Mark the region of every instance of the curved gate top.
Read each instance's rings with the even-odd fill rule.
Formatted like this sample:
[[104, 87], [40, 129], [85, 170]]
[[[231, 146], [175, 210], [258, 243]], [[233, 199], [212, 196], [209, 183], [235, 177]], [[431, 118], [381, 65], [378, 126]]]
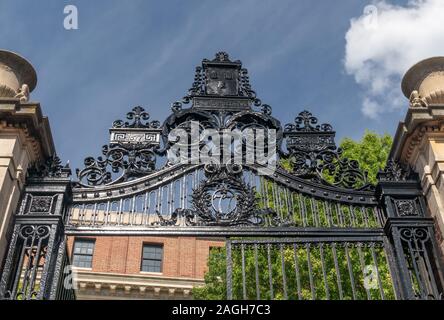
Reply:
[[[250, 85], [248, 73], [240, 61], [232, 61], [226, 53], [218, 52], [213, 60], [204, 59], [196, 69], [193, 83], [186, 96], [171, 105], [172, 112], [163, 123], [150, 119], [148, 111], [138, 106], [127, 113], [126, 120], [115, 120], [110, 129], [110, 142], [102, 147], [102, 156], [85, 158], [83, 168], [76, 170], [77, 179], [69, 181], [70, 170], [55, 156], [31, 172], [21, 206], [17, 214], [10, 247], [0, 286], [0, 296], [12, 298], [25, 297], [53, 298], [62, 297], [59, 273], [64, 260], [66, 235], [141, 234], [205, 236], [222, 236], [227, 238], [226, 254], [227, 262], [226, 283], [227, 298], [336, 298], [340, 299], [431, 298], [442, 298], [442, 276], [434, 238], [433, 223], [426, 215], [426, 206], [416, 176], [392, 160], [380, 174], [377, 187], [367, 182], [367, 174], [355, 160], [345, 158], [335, 142], [335, 132], [330, 124], [320, 122], [308, 111], [302, 111], [289, 123], [284, 125], [272, 115], [272, 108], [260, 100]], [[42, 277], [48, 281], [34, 295], [19, 279], [24, 269], [32, 285], [36, 268], [22, 255], [43, 257], [47, 266]], [[375, 268], [374, 288], [364, 286], [369, 264]], [[265, 262], [266, 288], [259, 270], [260, 261]], [[281, 259], [281, 269], [273, 270], [272, 261]], [[241, 269], [241, 274], [232, 272], [237, 263]], [[303, 287], [304, 278], [308, 282], [307, 292]], [[279, 284], [275, 283], [273, 274], [279, 278]]]

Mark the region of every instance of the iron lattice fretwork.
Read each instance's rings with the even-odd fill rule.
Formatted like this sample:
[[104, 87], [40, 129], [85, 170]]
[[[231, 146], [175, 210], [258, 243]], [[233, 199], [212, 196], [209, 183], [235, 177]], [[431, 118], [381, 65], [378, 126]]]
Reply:
[[[87, 157], [84, 162], [85, 168], [76, 170], [80, 185], [88, 185], [92, 186], [120, 182], [139, 177], [150, 173], [154, 171], [156, 162], [156, 156], [158, 153], [160, 125], [159, 121], [154, 121], [148, 122], [150, 116], [142, 107], [138, 106], [127, 114], [127, 119], [132, 121], [131, 123], [120, 120], [114, 121], [112, 126], [110, 144], [102, 146], [102, 152], [103, 156], [96, 159], [92, 157]], [[121, 173], [116, 179], [112, 180], [112, 173]]]

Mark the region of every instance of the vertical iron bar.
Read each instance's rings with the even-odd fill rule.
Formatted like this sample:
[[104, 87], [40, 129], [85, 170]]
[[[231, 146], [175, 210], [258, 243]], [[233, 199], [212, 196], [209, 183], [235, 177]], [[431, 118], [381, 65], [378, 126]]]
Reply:
[[289, 196], [291, 208], [291, 220], [294, 224], [296, 221], [295, 214], [296, 216], [294, 205], [294, 194], [293, 192], [289, 190], [288, 193], [289, 191]]
[[280, 213], [280, 209], [277, 203], [277, 199], [275, 187], [275, 182], [271, 182], [272, 196], [273, 207], [277, 214], [281, 217]]
[[349, 207], [350, 212], [351, 226], [353, 227], [357, 227], [358, 225], [356, 221], [356, 219], [354, 211], [354, 207], [355, 206], [351, 205]]
[[306, 220], [305, 209], [306, 209], [304, 196], [302, 194], [298, 194], [300, 205], [301, 214], [302, 218], [303, 227], [306, 227], [307, 225]]
[[284, 251], [283, 248], [283, 243], [280, 243], [280, 249], [281, 261], [282, 275], [283, 289], [284, 299], [287, 300], [288, 300], [287, 286], [286, 280], [285, 263]]
[[436, 285], [435, 279], [433, 275], [433, 269], [430, 263], [429, 255], [428, 254], [427, 249], [424, 242], [421, 242], [422, 250], [423, 253], [424, 251], [424, 255], [423, 259], [425, 260], [426, 266], [426, 271], [429, 276], [431, 288], [433, 290], [433, 294], [435, 297], [439, 297], [440, 294]]
[[380, 294], [382, 300], [385, 300], [385, 297], [381, 280], [379, 270], [377, 259], [374, 248], [374, 243], [372, 242], [370, 246], [372, 256], [374, 265], [375, 265], [377, 276], [378, 285]]
[[232, 290], [232, 247], [231, 240], [228, 239], [226, 243], [226, 269], [227, 267], [226, 273], [227, 273], [226, 277], [227, 285], [227, 300], [231, 300], [233, 299]]
[[118, 223], [116, 218], [116, 221], [119, 226], [120, 224], [121, 226], [123, 211], [123, 198], [120, 199], [120, 200], [118, 212]]
[[356, 292], [355, 283], [353, 274], [353, 270], [349, 254], [348, 247], [349, 243], [347, 241], [344, 246], [346, 255], [347, 263], [351, 284], [353, 299], [355, 300], [357, 299]]
[[91, 222], [93, 227], [94, 226], [96, 225], [96, 216], [98, 215], [97, 210], [97, 203], [94, 203], [93, 215], [92, 219], [93, 218]]
[[312, 300], [315, 300], [316, 298], [316, 291], [315, 291], [313, 275], [311, 259], [310, 252], [310, 248], [311, 244], [306, 242], [305, 247], [306, 245], [307, 261], [309, 274], [310, 286], [311, 290]]
[[20, 253], [19, 260], [16, 266], [16, 272], [11, 294], [12, 299], [17, 299], [17, 292], [19, 288], [20, 280], [23, 268], [24, 262], [25, 253], [27, 249], [27, 242], [28, 238], [27, 238], [23, 240], [23, 242], [22, 247]]
[[188, 209], [188, 203], [187, 199], [188, 197], [188, 193], [190, 192], [189, 188], [190, 190], [189, 184], [190, 186], [190, 175], [187, 174], [186, 177], [185, 185], [184, 196], [185, 209]]
[[338, 217], [338, 221], [339, 225], [345, 227], [345, 225], [344, 218], [342, 214], [342, 210], [340, 204], [341, 203], [336, 203], [337, 213]]
[[109, 224], [110, 206], [110, 200], [108, 200], [107, 203], [104, 219], [104, 221], [105, 219], [104, 224], [107, 225]]
[[[417, 281], [421, 291], [421, 296], [422, 298], [426, 297], [426, 294], [423, 281], [417, 266], [416, 261], [416, 257], [415, 253], [411, 244], [411, 241], [407, 241], [409, 252], [416, 277]], [[415, 247], [416, 245], [416, 241], [414, 241], [415, 243]]]
[[141, 225], [147, 225], [148, 219], [148, 215], [149, 209], [148, 211], [149, 203], [148, 205], [149, 195], [149, 191], [147, 191], [146, 193], [145, 191], [144, 203], [143, 212], [142, 214]]
[[259, 279], [258, 260], [258, 244], [256, 243], [254, 243], [254, 251], [255, 267], [255, 271], [256, 289], [256, 299], [259, 300], [260, 300], [260, 286]]
[[339, 267], [338, 262], [336, 247], [336, 243], [332, 243], [331, 246], [331, 250], [332, 250], [335, 267], [337, 282], [339, 293], [340, 300], [343, 300], [343, 293], [341, 276]]
[[186, 175], [184, 175], [182, 180], [181, 183], [181, 208], [185, 208], [185, 199], [186, 187], [185, 189], [186, 183]]
[[365, 224], [365, 227], [369, 227], [369, 225], [368, 216], [364, 206], [361, 206], [361, 212], [363, 216]]
[[86, 204], [82, 204], [81, 206], [82, 210], [81, 208], [80, 223], [80, 225], [84, 225], [85, 217], [85, 212]]
[[[29, 246], [28, 257], [23, 278], [22, 287], [21, 293], [25, 300], [27, 299], [26, 290], [27, 292], [28, 283], [29, 279], [29, 275], [31, 272], [33, 264], [33, 253], [34, 243], [36, 239], [36, 231], [34, 231], [32, 237], [32, 239]], [[41, 239], [37, 242], [40, 243]]]
[[245, 245], [243, 242], [241, 245], [241, 249], [242, 267], [242, 285], [243, 299], [246, 300], [247, 300], [246, 284], [245, 265]]
[[[359, 257], [359, 259], [363, 276], [365, 275], [365, 263], [363, 253], [361, 247], [361, 246], [358, 242], [357, 247], [357, 249]], [[368, 301], [369, 300], [371, 300], [371, 295], [369, 289], [365, 286], [364, 285], [366, 292]]]
[[324, 254], [323, 249], [324, 243], [320, 242], [319, 245], [321, 260], [321, 265], [323, 274], [324, 284], [326, 295], [326, 299], [329, 300], [330, 298], [330, 296], [328, 282], [325, 265]]
[[269, 208], [270, 204], [269, 206], [268, 188], [268, 183], [266, 179], [264, 178], [262, 178], [264, 183], [264, 186], [265, 190], [263, 194], [265, 195], [265, 201], [266, 203], [265, 208]]
[[169, 215], [170, 217], [173, 211], [174, 200], [173, 185], [175, 189], [175, 181], [169, 183]]
[[296, 279], [297, 291], [298, 295], [298, 299], [300, 300], [302, 299], [301, 290], [300, 276], [298, 263], [298, 255], [297, 257], [298, 246], [295, 242], [293, 245], [294, 257], [295, 269]]
[[129, 221], [130, 225], [133, 225], [135, 223], [136, 215], [135, 208], [136, 210], [136, 196], [135, 194], [132, 198], [132, 205], [131, 207]]
[[271, 257], [271, 243], [267, 243], [267, 256], [268, 268], [269, 278], [270, 292], [271, 300], [275, 299], [274, 298], [273, 286], [272, 277]]
[[[36, 251], [34, 258], [34, 262], [32, 263], [32, 267], [31, 271], [29, 289], [27, 296], [27, 300], [31, 299], [32, 293], [35, 286], [40, 258], [41, 255], [42, 239], [39, 239], [37, 246]], [[31, 255], [30, 253], [29, 259], [31, 260]], [[32, 249], [31, 247], [31, 251], [32, 253]]]
[[328, 207], [327, 209], [328, 202], [324, 200], [323, 202], [322, 200], [323, 203], [325, 218], [328, 225], [328, 227], [331, 227], [332, 226], [331, 221], [330, 217], [329, 219]]

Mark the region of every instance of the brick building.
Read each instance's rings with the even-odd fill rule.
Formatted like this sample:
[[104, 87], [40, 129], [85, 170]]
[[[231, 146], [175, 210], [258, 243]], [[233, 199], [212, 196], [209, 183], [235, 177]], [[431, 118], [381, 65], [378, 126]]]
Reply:
[[68, 237], [68, 250], [75, 268], [78, 288], [76, 296], [80, 299], [122, 299], [126, 298], [137, 299], [176, 299], [190, 299], [192, 286], [202, 285], [206, 267], [210, 248], [224, 246], [224, 239], [187, 237], [151, 237], [129, 236], [98, 236], [96, 237]]

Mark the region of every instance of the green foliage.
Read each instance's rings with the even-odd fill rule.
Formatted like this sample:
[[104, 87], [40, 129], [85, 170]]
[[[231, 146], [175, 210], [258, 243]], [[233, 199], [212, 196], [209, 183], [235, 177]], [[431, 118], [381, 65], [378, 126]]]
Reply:
[[201, 287], [194, 287], [192, 292], [194, 299], [203, 300], [219, 300], [226, 299], [226, 253], [225, 248], [216, 247], [218, 248], [211, 248], [210, 253], [208, 260], [208, 266], [209, 272], [206, 272], [204, 277], [205, 281], [205, 285]]
[[[353, 290], [357, 299], [381, 299], [380, 290], [382, 289], [385, 299], [394, 299], [394, 295], [389, 271], [383, 248], [379, 247], [374, 248], [354, 246], [345, 247], [340, 245], [333, 246], [325, 244], [320, 246], [316, 245], [300, 244], [296, 247], [289, 245], [280, 247], [270, 246], [269, 257], [267, 246], [258, 245], [255, 252], [254, 246], [245, 246], [244, 251], [245, 270], [242, 270], [242, 252], [239, 246], [235, 247], [232, 252], [233, 270], [232, 278], [234, 299], [243, 299], [243, 281], [245, 281], [246, 299], [257, 299], [256, 282], [257, 276], [260, 299], [284, 299], [284, 274], [287, 294], [288, 299], [353, 299]], [[226, 299], [226, 261], [225, 248], [210, 251], [209, 264], [209, 271], [205, 276], [205, 286], [193, 288], [194, 299], [204, 299], [219, 300]], [[369, 265], [376, 266], [380, 279], [380, 285], [374, 277], [374, 286], [370, 289], [366, 290], [364, 286], [364, 274], [363, 267]], [[270, 260], [273, 298], [271, 294], [268, 261]], [[258, 262], [256, 266], [256, 256]]]
[[352, 159], [358, 161], [362, 169], [368, 172], [368, 179], [370, 183], [375, 184], [377, 183], [376, 175], [380, 169], [384, 167], [388, 157], [392, 143], [392, 137], [388, 134], [380, 135], [372, 131], [366, 130], [361, 140], [359, 141], [355, 141], [350, 138], [344, 138], [341, 142], [339, 147], [343, 149], [343, 153], [341, 157]]

